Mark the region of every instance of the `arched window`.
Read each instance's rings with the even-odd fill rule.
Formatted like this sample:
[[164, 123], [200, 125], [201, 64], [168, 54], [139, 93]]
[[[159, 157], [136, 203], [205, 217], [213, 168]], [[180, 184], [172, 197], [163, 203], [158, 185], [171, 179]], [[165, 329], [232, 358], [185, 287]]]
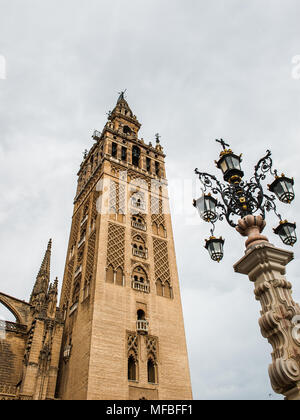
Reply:
[[154, 361], [153, 362], [152, 358], [149, 358], [147, 364], [148, 378], [148, 382], [151, 383], [156, 383], [156, 367]]
[[160, 279], [159, 278], [156, 282], [156, 287], [157, 295], [159, 296], [163, 296], [163, 287], [162, 283]]
[[131, 130], [132, 131], [126, 124], [123, 128], [123, 132], [126, 134], [131, 134]]
[[137, 312], [137, 320], [145, 320], [145, 312], [141, 309], [140, 308]]
[[132, 151], [132, 164], [135, 166], [139, 167], [140, 159], [140, 148], [136, 146], [133, 146]]
[[147, 249], [146, 249], [144, 240], [140, 235], [136, 235], [133, 239], [132, 248], [133, 255], [136, 256], [143, 258], [147, 258]]
[[134, 289], [142, 292], [149, 293], [150, 290], [149, 283], [147, 275], [145, 271], [142, 267], [138, 266], [134, 268], [132, 275], [132, 288]]
[[168, 281], [166, 281], [164, 287], [164, 295], [165, 297], [170, 298], [172, 297], [172, 292], [170, 284]]
[[121, 267], [119, 267], [116, 272], [116, 284], [122, 286], [123, 286], [123, 271]]
[[136, 361], [135, 359], [131, 354], [128, 358], [128, 380], [136, 381], [137, 379], [137, 370]]
[[156, 222], [153, 222], [152, 227], [153, 234], [158, 235], [158, 226]]
[[106, 277], [106, 282], [110, 283], [114, 283], [114, 271], [112, 266], [110, 265], [107, 270]]
[[161, 223], [159, 226], [158, 232], [159, 236], [164, 237], [166, 236], [165, 231], [165, 229], [163, 225]]
[[139, 214], [137, 215], [133, 215], [132, 218], [132, 227], [133, 227], [140, 230], [146, 231], [146, 224], [144, 218]]

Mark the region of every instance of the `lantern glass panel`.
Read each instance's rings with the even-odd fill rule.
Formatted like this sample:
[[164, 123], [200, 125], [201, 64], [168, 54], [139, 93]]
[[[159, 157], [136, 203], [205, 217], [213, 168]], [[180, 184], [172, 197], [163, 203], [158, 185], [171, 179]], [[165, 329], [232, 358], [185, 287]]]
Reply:
[[275, 193], [279, 200], [285, 203], [289, 203], [293, 200], [295, 196], [293, 186], [293, 180], [290, 179], [286, 177], [280, 177], [282, 178], [277, 178], [277, 179], [271, 186], [270, 190]]
[[221, 169], [223, 173], [224, 175], [227, 170], [228, 168], [226, 157], [220, 164]]
[[203, 195], [203, 196], [199, 198], [196, 202], [196, 206], [198, 210], [200, 217], [204, 220], [208, 222], [213, 222], [217, 220], [217, 214], [215, 209], [216, 207], [216, 200], [212, 197], [209, 195]]
[[285, 245], [289, 245], [292, 246], [296, 243], [297, 239], [295, 228], [295, 224], [286, 222], [287, 223], [283, 223], [274, 231], [279, 234], [280, 238]]
[[206, 247], [212, 260], [219, 262], [223, 257], [223, 247], [224, 241], [222, 238], [216, 239], [218, 238], [210, 238], [207, 242]]

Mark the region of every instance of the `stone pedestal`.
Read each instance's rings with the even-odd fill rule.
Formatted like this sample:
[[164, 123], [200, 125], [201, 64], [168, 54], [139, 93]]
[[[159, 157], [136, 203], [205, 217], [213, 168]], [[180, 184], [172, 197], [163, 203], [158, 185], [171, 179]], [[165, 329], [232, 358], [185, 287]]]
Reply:
[[234, 270], [242, 274], [247, 274], [249, 278], [254, 284], [254, 292], [256, 299], [260, 301], [262, 309], [259, 321], [262, 335], [266, 338], [273, 347], [272, 358], [272, 363], [269, 367], [269, 374], [272, 387], [276, 393], [285, 395], [287, 400], [300, 400], [300, 331], [298, 322], [300, 322], [300, 306], [292, 300], [292, 284], [285, 279], [285, 267], [293, 258], [293, 252], [277, 248], [268, 242], [267, 238], [260, 234], [264, 227], [264, 222], [261, 217], [247, 216], [239, 222], [237, 229], [242, 235], [248, 236], [245, 255], [234, 266]]

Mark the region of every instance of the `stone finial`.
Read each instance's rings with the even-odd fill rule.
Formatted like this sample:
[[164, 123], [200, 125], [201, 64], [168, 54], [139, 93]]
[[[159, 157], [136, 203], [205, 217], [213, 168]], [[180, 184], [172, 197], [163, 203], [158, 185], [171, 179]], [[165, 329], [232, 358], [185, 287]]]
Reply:
[[266, 224], [265, 220], [260, 215], [256, 216], [251, 215], [247, 215], [238, 221], [238, 225], [236, 226], [236, 230], [243, 236], [247, 236], [248, 238], [245, 243], [246, 249], [247, 249], [251, 246], [255, 245], [262, 242], [269, 242], [267, 237], [261, 234]]

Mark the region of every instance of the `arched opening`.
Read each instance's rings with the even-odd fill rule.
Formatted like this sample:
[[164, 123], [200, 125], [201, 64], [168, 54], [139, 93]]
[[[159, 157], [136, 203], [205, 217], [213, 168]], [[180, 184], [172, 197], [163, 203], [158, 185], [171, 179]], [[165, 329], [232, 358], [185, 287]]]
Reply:
[[163, 287], [162, 283], [160, 279], [159, 278], [156, 282], [156, 287], [157, 295], [159, 296], [163, 296]]
[[124, 133], [129, 135], [129, 133], [130, 135], [132, 131], [129, 126], [125, 125], [123, 128], [123, 131]]
[[146, 272], [145, 271], [142, 267], [138, 266], [134, 268], [132, 275], [132, 288], [134, 288], [134, 289], [142, 292], [149, 293], [150, 290], [149, 283]]
[[110, 283], [114, 283], [114, 271], [112, 266], [110, 265], [107, 270], [106, 277], [106, 282]]
[[0, 321], [7, 321], [16, 323], [20, 323], [19, 322], [17, 318], [16, 315], [1, 302], [0, 303]]
[[128, 358], [128, 380], [136, 381], [137, 379], [137, 370], [136, 361], [132, 354]]
[[141, 236], [137, 235], [135, 236], [134, 236], [132, 245], [133, 255], [143, 258], [146, 258], [147, 256], [147, 251], [145, 246], [145, 242], [143, 238]]
[[133, 146], [132, 151], [132, 164], [135, 166], [139, 167], [140, 155], [140, 151], [139, 147], [135, 146]]
[[158, 235], [158, 226], [156, 222], [153, 222], [152, 227], [153, 234]]
[[154, 361], [150, 358], [147, 363], [148, 378], [148, 382], [151, 383], [156, 383], [156, 367]]
[[145, 320], [145, 312], [141, 309], [140, 308], [137, 312], [137, 320]]
[[123, 286], [123, 271], [121, 267], [119, 267], [116, 272], [116, 285]]
[[158, 232], [159, 236], [163, 237], [167, 236], [165, 234], [165, 230], [163, 225], [161, 223], [159, 226]]
[[172, 296], [172, 292], [170, 284], [168, 281], [166, 281], [164, 287], [165, 285], [164, 290], [164, 296], [168, 298], [171, 298]]

